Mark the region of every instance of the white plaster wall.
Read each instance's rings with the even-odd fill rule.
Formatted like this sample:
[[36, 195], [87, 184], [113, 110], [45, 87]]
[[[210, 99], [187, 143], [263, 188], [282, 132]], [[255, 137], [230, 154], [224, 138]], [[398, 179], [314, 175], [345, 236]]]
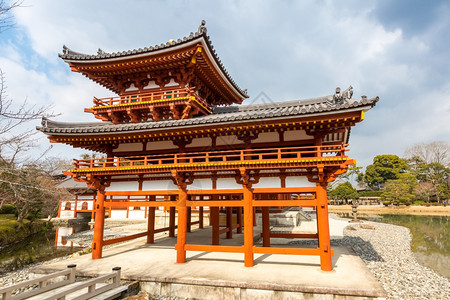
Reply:
[[279, 136], [278, 132], [267, 132], [263, 133], [259, 133], [258, 138], [255, 140], [251, 142], [253, 143], [259, 143], [274, 142], [278, 142], [279, 140]]
[[127, 211], [125, 210], [112, 210], [111, 213], [110, 218], [113, 219], [126, 219], [126, 217]]
[[310, 136], [306, 134], [305, 130], [294, 130], [292, 131], [288, 131], [284, 132], [284, 140], [287, 141], [306, 140], [312, 140], [315, 138], [312, 136]]
[[259, 181], [256, 185], [253, 185], [253, 187], [258, 188], [280, 188], [281, 186], [281, 182], [280, 178], [276, 177], [261, 177]]
[[175, 81], [172, 77], [169, 83], [165, 85], [165, 87], [178, 86], [180, 85], [176, 82]]
[[140, 90], [136, 87], [135, 87], [134, 83], [131, 83], [130, 87], [125, 90], [125, 92], [133, 91], [137, 91]]
[[88, 201], [84, 200], [78, 200], [77, 205], [77, 210], [81, 210], [82, 208], [83, 203], [86, 202], [87, 202], [87, 208], [88, 210], [92, 210], [93, 206], [93, 202], [92, 200]]
[[74, 218], [74, 216], [75, 212], [71, 210], [72, 211], [64, 211], [62, 210], [60, 214], [60, 218]]
[[93, 195], [83, 195], [85, 196], [79, 195], [78, 197], [78, 201], [86, 199], [87, 200], [93, 200]]
[[291, 187], [316, 187], [316, 184], [308, 181], [307, 177], [305, 176], [287, 176], [286, 179], [286, 187], [290, 188]]
[[217, 189], [241, 189], [243, 188], [241, 184], [237, 184], [235, 179], [233, 178], [218, 178], [217, 181]]
[[192, 184], [188, 186], [188, 189], [191, 190], [205, 190], [212, 189], [212, 181], [209, 179], [195, 179]]
[[174, 184], [172, 180], [154, 180], [150, 181], [144, 181], [143, 184], [142, 190], [146, 191], [147, 190], [159, 190], [157, 191], [164, 190], [162, 191], [169, 190], [178, 190], [178, 187], [175, 185]]
[[218, 136], [216, 141], [216, 145], [218, 146], [223, 145], [230, 145], [239, 144], [243, 144], [243, 141], [238, 140], [236, 135], [229, 135], [227, 136]]
[[146, 149], [149, 150], [154, 150], [171, 149], [177, 149], [178, 147], [174, 145], [172, 141], [158, 141], [156, 142], [148, 142], [146, 146]]
[[187, 148], [192, 147], [207, 147], [211, 146], [212, 142], [211, 138], [194, 138], [192, 141], [192, 143], [186, 146]]
[[138, 191], [139, 189], [139, 185], [137, 181], [127, 181], [125, 182], [111, 182], [111, 185], [104, 190], [108, 191]]
[[114, 153], [119, 152], [138, 151], [142, 151], [143, 149], [143, 144], [141, 143], [126, 143], [122, 144], [119, 144], [118, 148], [114, 149], [113, 151]]
[[144, 90], [148, 89], [159, 88], [159, 85], [156, 84], [154, 80], [150, 81], [149, 81], [148, 85], [143, 88]]
[[129, 219], [145, 219], [145, 211], [143, 206], [141, 209], [142, 210], [131, 210], [132, 209], [130, 206], [130, 209], [128, 216]]

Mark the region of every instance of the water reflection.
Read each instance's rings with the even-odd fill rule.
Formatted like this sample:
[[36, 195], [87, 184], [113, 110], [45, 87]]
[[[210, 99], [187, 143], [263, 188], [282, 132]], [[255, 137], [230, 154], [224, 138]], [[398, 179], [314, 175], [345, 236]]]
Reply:
[[[403, 226], [409, 228], [412, 236], [411, 248], [416, 258], [419, 263], [432, 269], [445, 277], [450, 278], [450, 224], [448, 216], [428, 216], [406, 215], [376, 215], [358, 214], [358, 218], [367, 220], [380, 222]], [[342, 217], [352, 217], [348, 214], [343, 213], [338, 215]]]
[[73, 253], [81, 249], [82, 245], [72, 242], [68, 240], [69, 235], [78, 232], [89, 229], [89, 225], [85, 224], [77, 224], [72, 227], [59, 227], [54, 230], [46, 231], [34, 234], [23, 240], [1, 248], [0, 255], [0, 274], [9, 271], [20, 268], [28, 264], [43, 261]]
[[69, 240], [69, 236], [75, 233], [87, 230], [89, 230], [89, 226], [85, 223], [82, 223], [78, 224], [74, 224], [74, 225], [70, 227], [64, 226], [60, 226], [56, 228], [55, 237], [55, 242], [54, 244], [56, 249], [69, 248], [81, 248], [85, 246], [79, 243]]

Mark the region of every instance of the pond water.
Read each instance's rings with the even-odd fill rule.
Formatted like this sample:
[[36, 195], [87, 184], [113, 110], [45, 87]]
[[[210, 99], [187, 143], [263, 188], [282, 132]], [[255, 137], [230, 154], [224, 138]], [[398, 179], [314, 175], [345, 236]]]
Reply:
[[[406, 215], [391, 215], [385, 214], [381, 215], [369, 214], [371, 215], [358, 214], [358, 218], [363, 219], [403, 226], [409, 228], [412, 236], [411, 248], [418, 262], [423, 265], [432, 269], [437, 273], [450, 279], [450, 217], [446, 216], [428, 216]], [[343, 217], [352, 217], [348, 214], [337, 214]]]
[[64, 239], [67, 237], [66, 231], [73, 233], [90, 229], [86, 222], [83, 224], [77, 224], [71, 227], [56, 227], [52, 230], [35, 234], [22, 241], [9, 245], [0, 249], [0, 274], [9, 271], [22, 267], [28, 264], [43, 261], [73, 253], [81, 249], [81, 245], [74, 244]]

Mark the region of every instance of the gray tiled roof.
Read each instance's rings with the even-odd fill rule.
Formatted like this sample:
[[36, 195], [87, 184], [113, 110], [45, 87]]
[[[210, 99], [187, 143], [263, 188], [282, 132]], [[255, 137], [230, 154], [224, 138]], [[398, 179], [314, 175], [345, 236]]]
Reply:
[[375, 105], [378, 101], [378, 97], [367, 99], [364, 95], [361, 102], [351, 98], [351, 87], [342, 93], [348, 96], [338, 99], [333, 95], [312, 99], [281, 102], [267, 104], [245, 105], [222, 107], [215, 107], [212, 114], [204, 116], [200, 116], [188, 119], [174, 120], [174, 119], [158, 121], [159, 122], [149, 121], [135, 123], [113, 124], [109, 122], [77, 123], [56, 122], [46, 119], [42, 119], [42, 126], [37, 129], [49, 135], [92, 134], [106, 134], [135, 131], [151, 131], [165, 129], [218, 124], [223, 123], [240, 123], [261, 120], [280, 119], [299, 116], [306, 116], [319, 113], [331, 113], [353, 109], [369, 109]]
[[247, 91], [240, 88], [227, 71], [218, 56], [211, 42], [210, 37], [206, 34], [207, 32], [206, 28], [203, 22], [196, 33], [191, 32], [190, 35], [181, 39], [173, 40], [173, 43], [168, 42], [153, 46], [118, 52], [108, 53], [98, 48], [98, 53], [94, 55], [85, 54], [73, 51], [64, 45], [63, 48], [63, 53], [57, 55], [67, 62], [75, 61], [82, 62], [92, 62], [96, 60], [100, 60], [124, 57], [124, 58], [131, 57], [135, 55], [150, 54], [156, 53], [159, 51], [167, 49], [196, 40], [204, 40], [216, 62], [226, 77], [232, 84], [242, 95], [244, 98], [248, 98]]

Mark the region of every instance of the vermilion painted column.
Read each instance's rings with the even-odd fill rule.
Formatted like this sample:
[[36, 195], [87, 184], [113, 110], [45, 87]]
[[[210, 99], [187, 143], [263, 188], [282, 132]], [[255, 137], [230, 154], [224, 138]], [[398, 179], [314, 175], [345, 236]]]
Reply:
[[232, 207], [226, 207], [226, 226], [228, 229], [227, 233], [226, 234], [226, 238], [228, 239], [232, 239]]
[[326, 187], [326, 183], [317, 183], [317, 196], [318, 204], [317, 209], [318, 231], [318, 237], [320, 252], [321, 270], [326, 271], [332, 271], [331, 249], [330, 240], [329, 227], [328, 208]]
[[[155, 207], [148, 207], [148, 219], [147, 238], [147, 243], [154, 243], [154, 239], [155, 219]], [[156, 196], [155, 195], [151, 195], [149, 200], [151, 201], [155, 201], [156, 200]]]
[[178, 220], [177, 243], [177, 263], [186, 263], [186, 255], [185, 246], [186, 242], [187, 220], [187, 193], [186, 189], [181, 189], [180, 187], [179, 192], [179, 197], [177, 205], [178, 209]]
[[[174, 207], [170, 207], [169, 210], [169, 237], [175, 237], [175, 220], [176, 208]], [[170, 201], [173, 202], [175, 202], [176, 196], [172, 195], [170, 197]]]
[[262, 227], [263, 243], [263, 247], [270, 247], [270, 224], [269, 207], [262, 207]]
[[94, 230], [92, 246], [92, 259], [98, 259], [102, 257], [103, 238], [104, 232], [104, 226], [105, 210], [104, 205], [105, 197], [104, 190], [98, 189], [97, 192], [97, 197], [95, 207], [95, 217]]
[[253, 197], [253, 193], [251, 189], [244, 185], [244, 190], [243, 194], [244, 198], [244, 247], [245, 263], [245, 267], [251, 267], [254, 265], [253, 246], [253, 207], [252, 203]]
[[191, 207], [187, 207], [187, 232], [191, 232], [191, 218], [192, 212], [191, 214], [192, 210]]
[[237, 229], [237, 233], [240, 234], [242, 233], [243, 222], [242, 219], [242, 207], [238, 207], [236, 208], [237, 210], [237, 223], [239, 226]]
[[219, 207], [211, 207], [210, 210], [210, 214], [212, 225], [212, 245], [218, 245], [220, 244], [219, 225], [220, 227], [219, 220]]
[[199, 228], [202, 229], [203, 229], [204, 225], [203, 223], [204, 223], [203, 217], [204, 215], [204, 207], [202, 206], [200, 207], [199, 208]]

